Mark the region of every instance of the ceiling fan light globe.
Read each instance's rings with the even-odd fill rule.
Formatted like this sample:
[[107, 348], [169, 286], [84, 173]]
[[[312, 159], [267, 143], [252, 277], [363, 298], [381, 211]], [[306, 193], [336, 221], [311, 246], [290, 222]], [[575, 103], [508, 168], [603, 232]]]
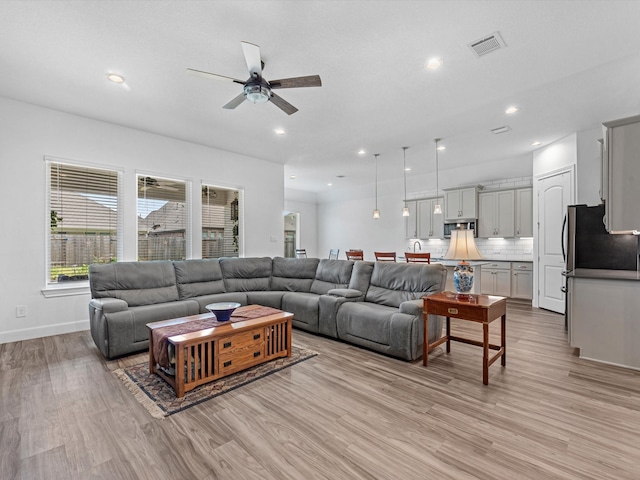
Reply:
[[254, 103], [264, 103], [268, 101], [270, 97], [270, 90], [266, 87], [262, 85], [247, 85], [244, 90], [245, 95], [248, 100]]

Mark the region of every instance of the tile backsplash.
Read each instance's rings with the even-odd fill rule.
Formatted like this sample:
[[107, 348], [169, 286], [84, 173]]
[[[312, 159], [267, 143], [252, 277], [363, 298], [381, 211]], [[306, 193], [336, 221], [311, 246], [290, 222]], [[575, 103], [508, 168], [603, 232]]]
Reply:
[[[498, 239], [491, 239], [475, 238], [478, 248], [485, 258], [492, 260], [523, 261], [533, 261], [533, 238], [519, 239], [512, 238]], [[407, 242], [406, 251], [414, 251], [414, 244], [417, 240], [419, 244], [415, 244], [415, 251], [420, 252], [429, 252], [433, 258], [441, 258], [446, 254], [449, 244], [449, 239], [418, 240], [413, 239]]]

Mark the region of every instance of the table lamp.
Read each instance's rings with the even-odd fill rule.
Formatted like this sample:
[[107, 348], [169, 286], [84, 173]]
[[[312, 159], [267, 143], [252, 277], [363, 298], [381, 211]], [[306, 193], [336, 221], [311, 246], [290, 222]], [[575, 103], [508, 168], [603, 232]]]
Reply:
[[453, 282], [457, 293], [460, 298], [468, 298], [473, 285], [473, 268], [468, 262], [468, 260], [478, 260], [483, 258], [476, 245], [474, 238], [474, 232], [471, 230], [461, 229], [451, 230], [451, 238], [448, 250], [444, 257], [446, 259], [460, 260], [453, 273]]

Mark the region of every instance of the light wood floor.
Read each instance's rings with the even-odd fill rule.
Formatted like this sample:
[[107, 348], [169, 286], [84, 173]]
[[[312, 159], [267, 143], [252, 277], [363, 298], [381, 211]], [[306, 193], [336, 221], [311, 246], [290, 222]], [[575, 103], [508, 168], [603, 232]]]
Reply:
[[[453, 342], [450, 356], [440, 346], [431, 354], [428, 368], [387, 357], [332, 340], [294, 331], [294, 343], [318, 351], [321, 355], [166, 419], [153, 419], [111, 372], [123, 363], [144, 360], [146, 355], [136, 355], [119, 362], [104, 362], [88, 332], [84, 332], [0, 345], [0, 479], [263, 479], [267, 480], [350, 479], [640, 479], [640, 373], [581, 360], [567, 344], [563, 316], [516, 304], [509, 304], [507, 326], [507, 366], [503, 369], [497, 361], [491, 368], [488, 387], [481, 382], [481, 348]], [[479, 326], [454, 322], [452, 330], [480, 337]], [[492, 332], [499, 333], [499, 322], [493, 323]]]

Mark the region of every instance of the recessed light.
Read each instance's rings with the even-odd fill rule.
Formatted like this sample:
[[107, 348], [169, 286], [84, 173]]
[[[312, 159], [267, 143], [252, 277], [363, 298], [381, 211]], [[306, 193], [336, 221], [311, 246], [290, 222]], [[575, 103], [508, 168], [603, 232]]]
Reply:
[[111, 81], [115, 83], [121, 84], [125, 82], [125, 78], [122, 76], [118, 74], [114, 73], [108, 73], [107, 76], [107, 78]]
[[431, 58], [425, 66], [426, 69], [434, 70], [438, 68], [443, 65], [443, 61], [442, 59], [438, 57], [433, 57], [435, 58]]
[[437, 150], [442, 151], [446, 150], [446, 146], [441, 145], [437, 147]]
[[280, 135], [285, 135], [285, 130], [281, 128], [277, 128], [275, 129], [274, 130], [275, 134]]
[[328, 183], [327, 186], [332, 186], [332, 183]]
[[519, 109], [517, 106], [509, 106], [505, 111], [506, 114], [513, 114], [520, 110]]
[[288, 178], [292, 179], [296, 179], [296, 175], [290, 175], [290, 177]]
[[531, 143], [531, 146], [537, 146], [541, 145], [541, 142], [539, 141], [535, 141]]
[[359, 155], [363, 155], [367, 152], [363, 149], [360, 149], [358, 152]]
[[403, 170], [407, 171], [411, 171], [411, 167], [407, 167]]
[[345, 178], [345, 175], [336, 175], [337, 178]]

